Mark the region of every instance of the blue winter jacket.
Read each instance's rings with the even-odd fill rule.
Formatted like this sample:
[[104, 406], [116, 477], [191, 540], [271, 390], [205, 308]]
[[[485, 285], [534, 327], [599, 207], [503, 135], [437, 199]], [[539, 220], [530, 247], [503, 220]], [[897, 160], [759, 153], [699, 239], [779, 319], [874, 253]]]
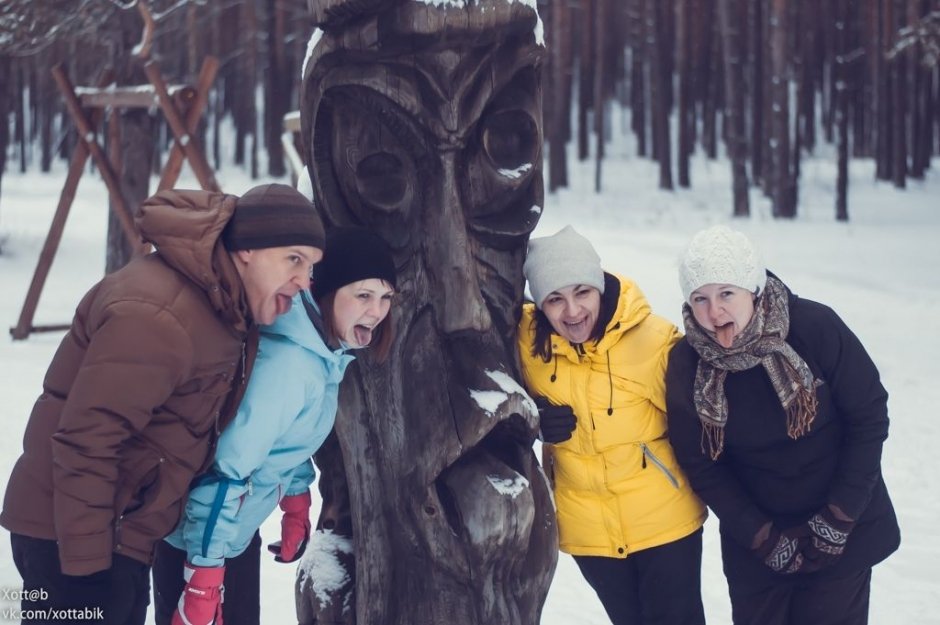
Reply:
[[190, 492], [182, 520], [166, 541], [187, 553], [188, 561], [197, 566], [222, 566], [225, 559], [240, 555], [247, 547], [256, 530], [276, 508], [281, 497], [305, 493], [315, 476], [311, 456], [321, 445], [333, 426], [337, 407], [338, 388], [347, 365], [353, 358], [341, 349], [334, 352], [326, 345], [311, 321], [301, 301], [302, 296], [312, 303], [307, 292], [295, 296], [291, 309], [268, 326], [262, 326], [259, 351], [246, 391], [234, 420], [220, 436], [213, 467]]

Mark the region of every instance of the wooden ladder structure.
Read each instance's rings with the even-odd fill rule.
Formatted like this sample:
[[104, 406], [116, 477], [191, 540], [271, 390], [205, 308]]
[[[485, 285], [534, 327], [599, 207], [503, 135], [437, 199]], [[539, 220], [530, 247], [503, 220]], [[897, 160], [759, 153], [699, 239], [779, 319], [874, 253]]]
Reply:
[[143, 66], [149, 85], [123, 87], [107, 86], [111, 81], [111, 75], [103, 76], [98, 87], [74, 87], [60, 63], [51, 70], [79, 136], [55, 212], [17, 323], [10, 331], [14, 340], [25, 340], [31, 333], [66, 330], [70, 324], [32, 325], [39, 299], [61, 240], [64, 229], [86, 161], [90, 156], [108, 189], [111, 205], [128, 240], [135, 242], [135, 256], [149, 253], [150, 245], [143, 243], [134, 225], [132, 213], [120, 190], [119, 177], [120, 163], [109, 160], [97, 137], [98, 126], [104, 118], [106, 108], [110, 110], [109, 128], [113, 140], [117, 133], [117, 111], [129, 108], [160, 108], [175, 139], [162, 170], [157, 191], [172, 188], [178, 180], [184, 161], [188, 161], [201, 187], [206, 190], [219, 191], [219, 186], [195, 133], [208, 99], [208, 95], [219, 66], [218, 60], [210, 56], [203, 62], [195, 86], [183, 85], [168, 86], [155, 62], [150, 60]]

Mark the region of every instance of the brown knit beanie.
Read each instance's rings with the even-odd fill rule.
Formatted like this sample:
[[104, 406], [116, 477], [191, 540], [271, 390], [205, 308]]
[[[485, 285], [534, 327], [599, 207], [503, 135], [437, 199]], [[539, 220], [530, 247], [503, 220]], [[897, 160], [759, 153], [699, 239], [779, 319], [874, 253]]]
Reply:
[[287, 185], [274, 183], [254, 187], [239, 198], [233, 215], [222, 233], [223, 244], [228, 251], [259, 249], [297, 245], [311, 246], [323, 250], [325, 246], [325, 237], [323, 224], [313, 203], [295, 189]]

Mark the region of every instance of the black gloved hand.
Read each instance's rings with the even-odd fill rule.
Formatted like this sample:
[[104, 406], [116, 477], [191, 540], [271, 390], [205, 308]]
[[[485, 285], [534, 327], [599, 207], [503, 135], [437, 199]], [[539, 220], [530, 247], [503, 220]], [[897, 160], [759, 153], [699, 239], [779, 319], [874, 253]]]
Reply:
[[540, 421], [539, 425], [542, 442], [554, 444], [569, 440], [576, 426], [577, 420], [571, 407], [566, 405], [553, 405], [546, 398], [540, 397], [535, 399], [539, 412]]
[[849, 535], [854, 526], [854, 521], [841, 520], [836, 517], [827, 504], [807, 521], [810, 539], [803, 551], [805, 561], [804, 568], [809, 572], [817, 571], [832, 565], [840, 558], [843, 552]]
[[781, 531], [771, 524], [769, 536], [753, 552], [770, 568], [777, 573], [788, 574], [800, 572], [804, 563], [803, 550], [809, 541], [807, 528], [803, 525]]

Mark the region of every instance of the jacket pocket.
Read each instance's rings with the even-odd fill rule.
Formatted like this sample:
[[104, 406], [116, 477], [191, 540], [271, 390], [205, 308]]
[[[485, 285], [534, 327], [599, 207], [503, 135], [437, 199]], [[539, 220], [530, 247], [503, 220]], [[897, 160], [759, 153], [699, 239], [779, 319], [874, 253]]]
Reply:
[[119, 466], [119, 484], [115, 493], [115, 517], [119, 518], [138, 509], [144, 504], [145, 494], [157, 480], [159, 469], [162, 459], [159, 453], [143, 445], [130, 446], [125, 450], [123, 459]]
[[650, 464], [660, 470], [674, 487], [678, 489], [680, 485], [679, 481], [673, 472], [650, 448], [646, 443], [639, 443], [643, 453], [643, 465], [644, 470]]

